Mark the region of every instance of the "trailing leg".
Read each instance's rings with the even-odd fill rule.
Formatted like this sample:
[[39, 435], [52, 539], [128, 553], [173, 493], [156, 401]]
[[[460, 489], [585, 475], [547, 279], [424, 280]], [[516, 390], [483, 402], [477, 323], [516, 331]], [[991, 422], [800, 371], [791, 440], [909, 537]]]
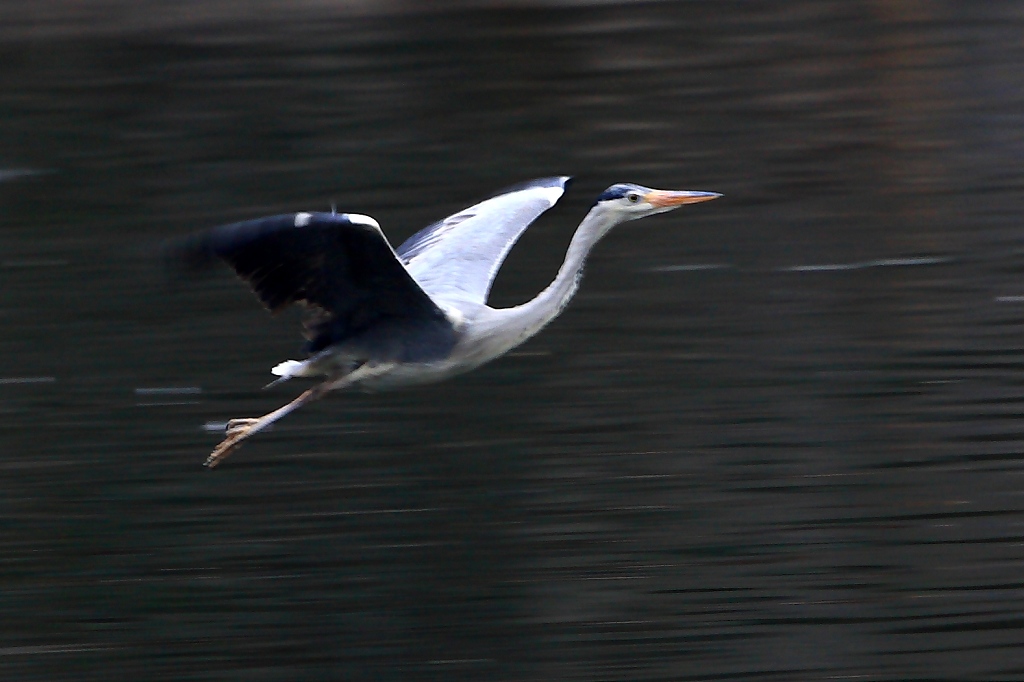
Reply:
[[228, 422], [225, 439], [216, 447], [205, 462], [205, 467], [214, 468], [240, 446], [242, 442], [300, 407], [321, 397], [331, 389], [331, 382], [324, 382], [304, 392], [294, 400], [280, 408], [258, 418], [248, 419], [234, 419]]
[[226, 428], [226, 437], [214, 450], [205, 462], [205, 467], [214, 468], [240, 446], [242, 442], [297, 409], [308, 403], [318, 399], [330, 391], [349, 387], [369, 378], [387, 373], [394, 368], [394, 363], [382, 363], [378, 364], [363, 364], [344, 376], [331, 378], [306, 391], [291, 402], [259, 418], [235, 419], [229, 421]]

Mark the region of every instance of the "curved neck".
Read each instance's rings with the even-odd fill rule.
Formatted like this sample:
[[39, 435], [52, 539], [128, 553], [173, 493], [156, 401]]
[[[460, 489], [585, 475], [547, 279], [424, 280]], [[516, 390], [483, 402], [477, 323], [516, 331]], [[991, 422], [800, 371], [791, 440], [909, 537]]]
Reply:
[[535, 334], [560, 314], [576, 292], [583, 274], [586, 258], [594, 246], [616, 223], [614, 215], [604, 211], [599, 211], [595, 206], [587, 215], [580, 224], [573, 236], [562, 264], [554, 280], [533, 299], [523, 304], [504, 311], [518, 323], [521, 333], [514, 346]]

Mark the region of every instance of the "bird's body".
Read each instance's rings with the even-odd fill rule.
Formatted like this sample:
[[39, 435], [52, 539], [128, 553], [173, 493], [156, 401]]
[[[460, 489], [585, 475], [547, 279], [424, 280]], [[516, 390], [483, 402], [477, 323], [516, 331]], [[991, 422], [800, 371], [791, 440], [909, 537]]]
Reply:
[[474, 369], [523, 343], [559, 315], [577, 290], [589, 250], [616, 224], [720, 196], [710, 192], [666, 192], [629, 184], [613, 185], [600, 196], [575, 232], [555, 280], [532, 300], [516, 307], [497, 309], [486, 305], [489, 289], [507, 253], [530, 224], [560, 199], [570, 178], [558, 177], [536, 180], [511, 189], [423, 229], [393, 251], [374, 219], [358, 214], [298, 213], [227, 225], [186, 241], [181, 253], [192, 262], [221, 257], [246, 279], [266, 306], [274, 311], [296, 302], [308, 309], [306, 325], [308, 359], [285, 361], [271, 370], [282, 381], [296, 377], [323, 378], [322, 382], [283, 407], [260, 418], [229, 421], [227, 437], [212, 453], [206, 464], [214, 467], [244, 440], [290, 412], [332, 390], [351, 388], [375, 391], [434, 382]]
[[[450, 319], [457, 339], [449, 354], [441, 358], [402, 362], [384, 360], [362, 365], [342, 349], [329, 348], [303, 361], [288, 360], [271, 370], [281, 381], [295, 377], [336, 377], [343, 382], [343, 387], [372, 392], [391, 390], [440, 381], [472, 370], [514, 348], [538, 331], [524, 326], [516, 336], [506, 336], [511, 324], [520, 326], [509, 309], [496, 309], [475, 303], [452, 313]], [[365, 367], [364, 373], [355, 374], [357, 367]]]

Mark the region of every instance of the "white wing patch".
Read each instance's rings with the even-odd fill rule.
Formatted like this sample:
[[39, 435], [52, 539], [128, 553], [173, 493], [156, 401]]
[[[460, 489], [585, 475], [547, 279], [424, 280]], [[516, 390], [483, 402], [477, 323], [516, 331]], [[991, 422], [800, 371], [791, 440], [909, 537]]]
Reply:
[[[542, 196], [546, 197], [550, 207], [552, 207], [559, 201], [565, 190], [563, 186], [550, 186], [552, 187], [540, 188], [532, 190]], [[563, 181], [567, 181], [569, 178], [563, 178]]]
[[351, 223], [371, 227], [379, 231], [381, 230], [379, 223], [371, 217], [366, 215], [353, 213], [341, 214]]
[[413, 277], [435, 301], [485, 303], [493, 279], [506, 255], [519, 237], [536, 218], [555, 204], [564, 192], [568, 177], [542, 178], [486, 200], [452, 215], [415, 235], [399, 248], [399, 253]]
[[[381, 229], [379, 223], [371, 217], [362, 214], [346, 213], [340, 215], [347, 220], [351, 223], [373, 228], [379, 231]], [[294, 222], [295, 227], [303, 227], [308, 225], [313, 219], [313, 214], [306, 212], [295, 213]]]
[[442, 309], [449, 321], [456, 330], [461, 330], [463, 328], [465, 321], [465, 317], [461, 311], [455, 306], [443, 306]]
[[459, 225], [468, 220], [477, 216], [477, 206], [474, 206], [461, 212], [448, 217], [441, 221], [429, 235], [419, 244], [419, 250], [423, 251], [428, 249], [433, 245], [443, 241], [450, 232]]

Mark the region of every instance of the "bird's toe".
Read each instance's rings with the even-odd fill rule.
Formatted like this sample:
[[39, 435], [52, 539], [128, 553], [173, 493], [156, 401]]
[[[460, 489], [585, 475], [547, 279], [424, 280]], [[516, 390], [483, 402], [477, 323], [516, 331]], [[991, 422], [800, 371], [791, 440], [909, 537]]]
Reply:
[[229, 456], [240, 444], [241, 438], [228, 437], [217, 446], [204, 463], [204, 466], [211, 469], [217, 466], [221, 461]]
[[236, 435], [248, 430], [257, 420], [253, 418], [241, 418], [237, 419], [233, 419], [228, 421], [225, 428], [225, 434], [229, 437]]

